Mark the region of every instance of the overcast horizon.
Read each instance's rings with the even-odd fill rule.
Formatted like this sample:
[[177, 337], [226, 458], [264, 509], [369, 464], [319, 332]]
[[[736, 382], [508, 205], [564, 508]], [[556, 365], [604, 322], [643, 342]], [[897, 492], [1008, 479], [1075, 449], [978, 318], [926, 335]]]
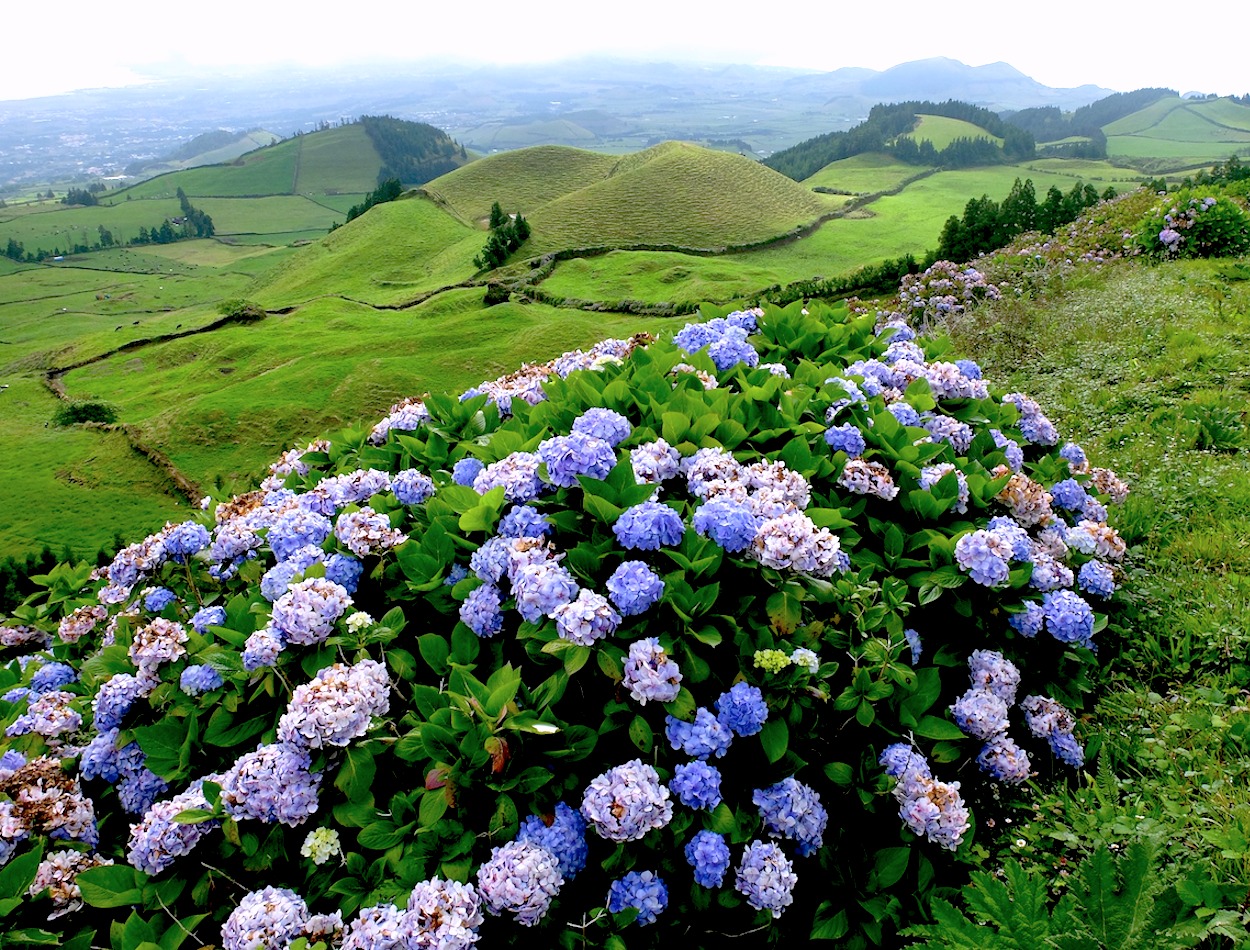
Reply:
[[[285, 0], [260, 4], [220, 0], [202, 12], [156, 0], [134, 0], [121, 15], [100, 16], [98, 4], [65, 0], [51, 25], [45, 12], [25, 6], [6, 12], [5, 74], [0, 83], [0, 101], [28, 99], [79, 90], [131, 85], [179, 75], [256, 68], [373, 65], [443, 61], [467, 64], [553, 62], [601, 54], [644, 61], [669, 60], [779, 66], [828, 72], [848, 66], [882, 70], [905, 62], [943, 56], [974, 66], [1003, 61], [1048, 87], [1073, 87], [1090, 84], [1122, 92], [1151, 85], [1221, 95], [1250, 93], [1250, 77], [1234, 56], [1206, 56], [1200, 42], [1148, 15], [1147, 5], [1117, 1], [1096, 5], [1054, 0], [1044, 15], [1010, 18], [1001, 3], [971, 0], [952, 13], [916, 0], [899, 0], [888, 8], [814, 11], [810, 4], [779, 0], [761, 17], [758, 5], [729, 0], [712, 13], [673, 0], [636, 0], [624, 16], [597, 27], [585, 25], [589, 8], [572, 0], [552, 0], [538, 9], [494, 0], [478, 0], [468, 24], [459, 9], [428, 10], [414, 17], [393, 0], [385, 0], [362, 22], [345, 22], [334, 7], [319, 16], [315, 8]], [[1203, 6], [1204, 23], [1246, 20], [1240, 1], [1215, 0]], [[508, 37], [507, 44], [482, 49], [483, 34]]]

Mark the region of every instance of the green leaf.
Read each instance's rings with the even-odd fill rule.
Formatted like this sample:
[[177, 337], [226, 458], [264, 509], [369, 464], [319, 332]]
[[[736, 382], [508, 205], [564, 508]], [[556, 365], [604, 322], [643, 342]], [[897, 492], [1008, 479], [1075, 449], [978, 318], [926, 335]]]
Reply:
[[776, 763], [784, 756], [788, 748], [789, 730], [785, 720], [774, 714], [765, 723], [760, 733], [760, 738], [763, 749], [770, 763]]
[[838, 785], [845, 786], [851, 785], [854, 777], [852, 768], [849, 764], [841, 762], [832, 762], [826, 764], [824, 768], [825, 773], [829, 780]]
[[0, 870], [0, 897], [20, 899], [25, 897], [36, 876], [42, 857], [42, 846], [37, 846], [31, 850], [12, 860]]
[[411, 825], [400, 827], [389, 821], [375, 821], [362, 829], [358, 836], [358, 843], [361, 847], [372, 850], [385, 851], [397, 844], [405, 838], [411, 829]]
[[891, 847], [881, 849], [877, 853], [872, 874], [873, 885], [875, 890], [884, 890], [890, 888], [901, 879], [906, 870], [911, 850], [907, 847]]
[[448, 659], [450, 655], [450, 649], [445, 639], [437, 634], [430, 633], [418, 637], [419, 652], [434, 673], [439, 676], [445, 676], [448, 671]]
[[419, 808], [419, 824], [424, 828], [432, 828], [442, 819], [448, 808], [446, 789], [442, 788], [428, 789], [423, 794]]
[[645, 754], [649, 754], [653, 746], [654, 736], [650, 725], [639, 715], [635, 715], [628, 729], [630, 739], [639, 750]]
[[690, 690], [683, 686], [679, 691], [677, 698], [670, 702], [664, 704], [665, 709], [668, 714], [684, 721], [692, 721], [697, 710], [697, 705], [694, 695]]
[[181, 811], [174, 816], [175, 823], [180, 824], [196, 824], [211, 820], [217, 817], [213, 811], [205, 809], [194, 808]]
[[376, 772], [376, 766], [373, 749], [366, 745], [355, 744], [347, 747], [345, 758], [334, 783], [335, 787], [341, 790], [349, 800], [357, 800], [367, 795], [372, 787]]
[[113, 865], [88, 869], [79, 874], [76, 879], [76, 884], [80, 887], [84, 902], [92, 906], [103, 908], [121, 907], [141, 903], [143, 898], [141, 884], [147, 877], [128, 865]]
[[913, 728], [916, 735], [935, 740], [957, 740], [965, 738], [965, 734], [953, 723], [932, 715], [924, 715]]
[[834, 913], [832, 903], [824, 900], [817, 909], [809, 939], [816, 940], [835, 940], [844, 937], [849, 931], [849, 924], [846, 909], [841, 909]]

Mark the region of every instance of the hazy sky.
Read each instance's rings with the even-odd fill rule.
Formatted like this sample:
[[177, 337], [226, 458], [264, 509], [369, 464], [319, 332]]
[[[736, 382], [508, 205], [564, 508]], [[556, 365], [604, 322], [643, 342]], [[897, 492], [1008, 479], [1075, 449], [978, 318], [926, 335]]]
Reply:
[[[49, 9], [30, 3], [8, 3], [0, 23], [0, 101], [129, 82], [190, 67], [348, 63], [361, 60], [366, 49], [378, 59], [449, 58], [470, 61], [552, 61], [594, 52], [787, 66], [829, 70], [849, 65], [881, 69], [914, 59], [945, 55], [973, 66], [1003, 60], [1048, 86], [1072, 86], [1091, 83], [1122, 91], [1150, 85], [1231, 95], [1250, 92], [1250, 70], [1227, 29], [1241, 34], [1250, 23], [1245, 0], [1209, 0], [1190, 8], [1148, 0], [1059, 0], [1030, 4], [983, 0], [843, 2], [811, 0], [699, 3], [682, 0], [637, 0], [612, 4], [581, 0], [469, 0], [421, 0], [326, 4], [312, 0], [219, 0], [197, 5], [180, 0], [134, 0], [118, 5], [64, 0]], [[1187, 9], [1202, 19], [1185, 22]]]

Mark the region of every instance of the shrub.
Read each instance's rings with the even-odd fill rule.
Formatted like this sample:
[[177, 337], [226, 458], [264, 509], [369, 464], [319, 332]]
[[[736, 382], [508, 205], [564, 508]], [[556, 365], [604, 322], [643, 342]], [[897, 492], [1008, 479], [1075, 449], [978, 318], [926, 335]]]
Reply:
[[81, 401], [61, 404], [53, 415], [53, 423], [58, 426], [66, 426], [90, 422], [110, 424], [116, 421], [117, 413], [115, 408], [106, 403], [95, 401]]
[[[950, 363], [906, 329], [836, 309], [732, 312], [685, 328], [670, 342], [614, 340], [515, 372], [462, 395], [401, 402], [379, 425], [285, 453], [260, 488], [121, 550], [103, 572], [51, 571], [45, 601], [19, 609], [0, 643], [49, 646], [40, 659], [0, 669], [7, 740], [0, 790], [7, 795], [16, 913], [27, 926], [82, 899], [94, 914], [57, 917], [61, 940], [100, 945], [134, 905], [153, 920], [212, 909], [197, 938], [233, 949], [347, 934], [344, 946], [378, 946], [382, 930], [445, 947], [484, 942], [587, 946], [721, 944], [727, 933], [769, 942], [846, 936], [880, 945], [913, 917], [915, 903], [983, 857], [977, 828], [1021, 797], [1025, 778], [1070, 774], [1085, 761], [1076, 716], [1123, 547], [1103, 508], [1128, 490], [1058, 434], [1032, 399], [993, 391], [973, 363]], [[33, 785], [58, 798], [55, 815], [26, 804]]]
[[1185, 258], [1238, 256], [1250, 252], [1250, 218], [1240, 206], [1228, 197], [1208, 194], [1200, 197], [1189, 192], [1181, 192], [1166, 199], [1155, 207], [1138, 226], [1134, 235], [1135, 242], [1144, 252], [1160, 257], [1181, 257]]

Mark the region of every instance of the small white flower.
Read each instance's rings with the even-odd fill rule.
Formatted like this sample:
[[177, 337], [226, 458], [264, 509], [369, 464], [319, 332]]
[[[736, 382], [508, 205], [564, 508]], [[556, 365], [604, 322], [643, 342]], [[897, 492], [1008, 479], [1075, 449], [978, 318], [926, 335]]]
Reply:
[[371, 615], [363, 611], [356, 611], [348, 617], [345, 622], [349, 631], [353, 633], [357, 633], [375, 624], [375, 620]]
[[329, 828], [321, 827], [310, 832], [301, 847], [301, 854], [305, 857], [309, 858], [317, 865], [324, 864], [333, 857], [342, 854], [340, 837], [336, 830]]

